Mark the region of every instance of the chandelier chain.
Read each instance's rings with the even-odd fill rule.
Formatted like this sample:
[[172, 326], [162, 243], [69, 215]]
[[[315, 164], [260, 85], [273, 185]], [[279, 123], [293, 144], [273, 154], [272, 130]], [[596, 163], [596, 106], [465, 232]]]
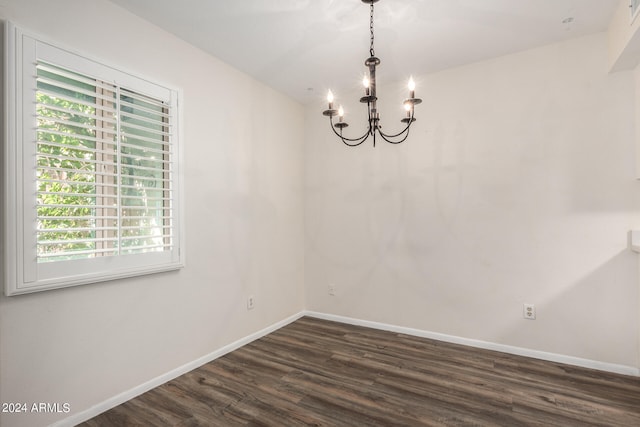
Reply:
[[373, 1], [370, 6], [370, 33], [371, 37], [370, 40], [370, 56], [373, 57], [375, 56], [374, 47], [374, 8]]

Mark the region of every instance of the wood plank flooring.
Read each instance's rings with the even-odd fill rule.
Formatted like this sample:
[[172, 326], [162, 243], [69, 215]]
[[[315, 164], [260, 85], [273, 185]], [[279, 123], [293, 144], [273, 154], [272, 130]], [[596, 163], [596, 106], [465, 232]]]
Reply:
[[508, 426], [640, 426], [640, 378], [613, 374], [410, 336], [305, 317], [291, 324], [83, 423], [85, 427], [134, 426]]

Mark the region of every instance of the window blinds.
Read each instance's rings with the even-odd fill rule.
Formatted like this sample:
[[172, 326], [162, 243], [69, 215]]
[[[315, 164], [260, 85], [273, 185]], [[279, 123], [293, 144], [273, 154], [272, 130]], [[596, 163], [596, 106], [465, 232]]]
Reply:
[[174, 235], [173, 194], [171, 174], [173, 170], [171, 110], [168, 103], [115, 84], [101, 81], [56, 65], [38, 60], [37, 65], [36, 119], [37, 125], [36, 175], [37, 201], [37, 259], [39, 263], [57, 261], [172, 250]]

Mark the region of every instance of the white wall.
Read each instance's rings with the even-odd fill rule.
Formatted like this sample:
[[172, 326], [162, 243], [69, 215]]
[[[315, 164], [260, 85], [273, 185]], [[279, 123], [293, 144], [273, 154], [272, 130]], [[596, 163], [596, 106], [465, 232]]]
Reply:
[[[307, 306], [310, 310], [631, 367], [640, 367], [638, 348], [639, 332], [638, 257], [627, 249], [627, 231], [640, 226], [640, 185], [634, 178], [634, 84], [632, 72], [608, 74], [607, 35], [598, 34], [417, 78], [417, 94], [425, 100], [416, 110], [418, 120], [408, 141], [401, 145], [346, 147], [331, 133], [321, 112], [326, 106], [320, 101], [306, 109], [305, 277]], [[393, 110], [381, 112], [387, 132], [399, 129], [404, 88], [387, 84], [381, 104]], [[364, 116], [356, 94], [342, 95], [353, 133], [363, 128]], [[537, 321], [523, 320], [522, 303], [534, 303], [537, 308]], [[335, 284], [336, 296], [328, 295], [327, 285]]]
[[[65, 402], [71, 405], [72, 414], [0, 415], [0, 426], [44, 426], [95, 405], [303, 310], [303, 203], [302, 194], [303, 136], [303, 108], [299, 104], [104, 0], [5, 0], [0, 3], [0, 17], [65, 46], [151, 79], [184, 89], [184, 165], [187, 267], [176, 272], [14, 297], [0, 297], [0, 402]], [[256, 308], [247, 312], [246, 297], [255, 294]]]

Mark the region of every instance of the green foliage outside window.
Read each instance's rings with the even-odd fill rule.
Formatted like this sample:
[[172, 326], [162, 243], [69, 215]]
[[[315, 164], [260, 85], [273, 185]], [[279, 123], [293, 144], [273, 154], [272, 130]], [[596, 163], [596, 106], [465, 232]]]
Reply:
[[[95, 249], [95, 229], [94, 210], [91, 206], [95, 204], [95, 160], [95, 132], [90, 128], [95, 126], [95, 98], [70, 90], [65, 90], [50, 84], [39, 82], [36, 96], [38, 120], [38, 155], [37, 159], [38, 197], [38, 242], [38, 256], [58, 252], [66, 253], [81, 251], [90, 251]], [[38, 76], [47, 79], [61, 79], [53, 74], [40, 70]]]

